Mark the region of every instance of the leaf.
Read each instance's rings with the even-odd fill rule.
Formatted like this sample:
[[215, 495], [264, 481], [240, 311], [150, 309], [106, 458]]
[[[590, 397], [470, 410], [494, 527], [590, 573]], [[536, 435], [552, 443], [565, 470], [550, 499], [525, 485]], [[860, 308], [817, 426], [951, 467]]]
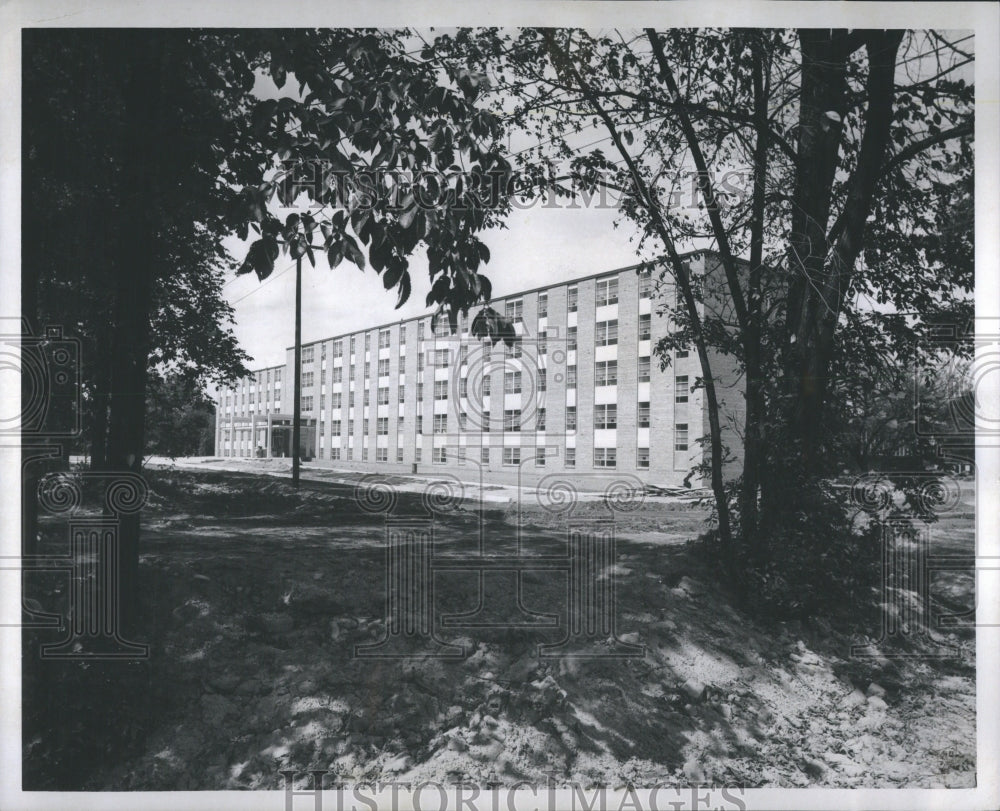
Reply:
[[399, 292], [397, 302], [395, 309], [398, 309], [404, 305], [410, 296], [411, 288], [411, 281], [408, 272], [404, 271], [400, 279], [399, 286]]
[[347, 259], [357, 265], [359, 269], [363, 271], [366, 266], [365, 256], [352, 236], [345, 234], [343, 242], [344, 242], [345, 255]]
[[344, 257], [344, 245], [342, 240], [338, 240], [330, 246], [327, 256], [330, 268], [335, 269], [342, 261]]
[[264, 281], [273, 271], [275, 261], [279, 254], [277, 244], [271, 237], [265, 237], [252, 243], [248, 251], [246, 258], [237, 271], [237, 275], [243, 275], [253, 271], [257, 274], [259, 280]]
[[287, 72], [284, 66], [276, 63], [274, 59], [272, 59], [270, 67], [270, 73], [274, 82], [279, 89], [283, 88], [286, 81]]

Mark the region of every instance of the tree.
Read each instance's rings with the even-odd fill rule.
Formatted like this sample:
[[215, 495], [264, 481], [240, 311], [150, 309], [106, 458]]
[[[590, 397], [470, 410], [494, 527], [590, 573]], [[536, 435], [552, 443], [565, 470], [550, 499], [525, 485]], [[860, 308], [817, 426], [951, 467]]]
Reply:
[[[140, 472], [146, 446], [146, 406], [151, 368], [158, 374], [180, 367], [222, 379], [241, 373], [244, 357], [225, 325], [232, 312], [221, 298], [222, 273], [231, 261], [222, 242], [229, 235], [259, 233], [240, 269], [266, 278], [280, 249], [314, 260], [313, 240], [319, 233], [332, 268], [345, 257], [363, 269], [367, 260], [404, 302], [410, 291], [407, 258], [421, 242], [427, 245], [434, 285], [428, 300], [441, 304], [453, 323], [459, 310], [490, 296], [490, 282], [476, 270], [490, 255], [476, 233], [491, 223], [499, 207], [470, 204], [484, 189], [446, 187], [439, 178], [462, 157], [479, 177], [503, 163], [497, 154], [498, 119], [475, 108], [480, 78], [467, 71], [448, 77], [405, 49], [406, 32], [322, 31], [259, 31], [223, 32], [94, 30], [26, 34], [25, 310], [30, 316], [78, 321], [95, 350], [86, 373], [95, 462], [107, 470]], [[122, 624], [128, 634], [136, 629], [139, 514], [122, 517], [119, 528]], [[375, 178], [371, 199], [361, 197], [359, 178], [382, 167], [419, 173], [409, 192]], [[270, 199], [294, 204], [301, 192], [333, 212], [326, 220], [309, 211], [280, 221], [266, 208]], [[262, 101], [251, 92], [262, 71], [281, 89], [292, 74], [305, 97]], [[511, 326], [489, 312], [476, 322], [482, 333], [513, 340]], [[336, 172], [343, 195], [312, 183], [318, 167], [324, 177]], [[421, 205], [417, 194], [437, 191], [434, 205]]]
[[213, 455], [214, 451], [215, 419], [215, 403], [206, 393], [194, 375], [174, 372], [161, 376], [150, 376], [146, 410], [148, 426], [146, 444], [147, 453], [172, 457]]
[[[825, 500], [819, 478], [830, 470], [830, 434], [825, 428], [832, 364], [858, 335], [912, 343], [936, 316], [955, 311], [954, 299], [968, 297], [972, 282], [967, 265], [954, 266], [942, 250], [944, 234], [964, 246], [970, 223], [956, 223], [945, 200], [970, 188], [973, 88], [960, 77], [973, 58], [962, 37], [947, 38], [935, 32], [840, 30], [684, 30], [599, 33], [574, 30], [524, 29], [514, 33], [471, 29], [438, 37], [432, 47], [443, 61], [487, 71], [499, 95], [494, 101], [533, 142], [516, 159], [535, 189], [566, 196], [607, 191], [620, 195], [621, 214], [637, 227], [640, 255], [663, 268], [678, 290], [683, 306], [668, 309], [678, 328], [657, 347], [666, 362], [668, 350], [693, 344], [698, 351], [710, 423], [710, 480], [715, 495], [724, 562], [738, 574], [737, 558], [765, 566], [769, 540]], [[737, 359], [746, 387], [743, 469], [737, 500], [731, 505], [722, 473], [722, 443], [712, 359], [721, 354]], [[719, 280], [693, 280], [678, 246], [711, 246], [721, 258]], [[693, 173], [699, 198], [695, 210], [681, 210], [669, 204], [672, 177]], [[746, 168], [745, 190], [726, 187], [726, 172]], [[708, 309], [704, 287], [710, 282], [725, 306]], [[877, 350], [855, 353], [877, 363]]]

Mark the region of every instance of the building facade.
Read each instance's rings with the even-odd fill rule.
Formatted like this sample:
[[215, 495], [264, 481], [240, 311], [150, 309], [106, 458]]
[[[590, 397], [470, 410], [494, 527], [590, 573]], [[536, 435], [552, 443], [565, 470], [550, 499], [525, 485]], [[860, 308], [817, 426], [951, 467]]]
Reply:
[[[709, 432], [701, 387], [694, 386], [701, 373], [696, 352], [677, 351], [664, 369], [652, 352], [657, 339], [670, 330], [669, 318], [657, 315], [653, 300], [654, 278], [632, 266], [495, 299], [490, 305], [513, 320], [520, 339], [513, 348], [472, 338], [469, 330], [476, 311], [461, 319], [456, 335], [448, 334], [446, 318], [434, 334], [430, 314], [302, 345], [301, 454], [315, 464], [348, 470], [394, 473], [449, 474], [464, 480], [532, 484], [553, 473], [596, 483], [627, 477], [660, 486], [701, 483], [690, 471], [705, 457], [700, 438]], [[290, 456], [294, 348], [288, 348], [285, 365], [261, 369], [218, 395], [216, 454], [221, 457]], [[736, 444], [743, 398], [730, 364], [713, 375], [725, 404], [723, 424], [730, 449]], [[714, 254], [701, 252], [684, 256], [694, 274], [712, 274], [718, 264]], [[666, 281], [656, 291], [661, 302], [675, 293]]]

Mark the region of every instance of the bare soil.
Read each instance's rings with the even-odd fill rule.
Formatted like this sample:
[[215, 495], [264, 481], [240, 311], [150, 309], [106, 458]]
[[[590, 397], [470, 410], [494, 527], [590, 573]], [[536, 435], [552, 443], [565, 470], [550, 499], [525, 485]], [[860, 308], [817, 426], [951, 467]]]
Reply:
[[[749, 616], [734, 606], [699, 547], [689, 543], [705, 530], [706, 510], [685, 502], [651, 499], [638, 510], [610, 515], [600, 500], [581, 505], [573, 526], [614, 522], [618, 556], [602, 575], [615, 578], [618, 639], [646, 648], [643, 656], [627, 658], [538, 657], [538, 646], [561, 638], [566, 620], [566, 574], [555, 570], [522, 573], [523, 607], [560, 618], [560, 628], [437, 628], [438, 639], [465, 648], [459, 658], [358, 659], [354, 649], [386, 637], [386, 518], [361, 510], [349, 483], [310, 483], [298, 493], [284, 479], [226, 471], [150, 470], [150, 501], [143, 514], [141, 573], [152, 659], [137, 663], [58, 663], [37, 660], [37, 644], [60, 638], [55, 632], [24, 632], [24, 779], [25, 789], [148, 790], [281, 788], [281, 770], [327, 769], [344, 783], [379, 779], [496, 782], [560, 780], [601, 786], [660, 781], [756, 787], [935, 787], [975, 785], [975, 662], [973, 614], [924, 638], [879, 651], [910, 656], [850, 656], [858, 635], [823, 621], [783, 623]], [[558, 514], [504, 502], [465, 503], [435, 516], [434, 555], [469, 554], [482, 542], [489, 554], [558, 555], [566, 546], [566, 529]], [[436, 616], [474, 610], [481, 598], [478, 574], [450, 571], [434, 575]], [[973, 506], [967, 498], [959, 510], [932, 528], [941, 553], [971, 554], [974, 544]], [[974, 610], [972, 572], [943, 572], [934, 580], [935, 607], [955, 612]], [[513, 573], [489, 575], [487, 615], [499, 624], [521, 618]], [[57, 610], [65, 599], [65, 575], [34, 580], [33, 599]], [[65, 546], [65, 525], [43, 520], [43, 545], [52, 550]], [[399, 492], [396, 512], [414, 516], [425, 506], [419, 493]], [[943, 643], [953, 644], [958, 655], [938, 660], [921, 655]]]

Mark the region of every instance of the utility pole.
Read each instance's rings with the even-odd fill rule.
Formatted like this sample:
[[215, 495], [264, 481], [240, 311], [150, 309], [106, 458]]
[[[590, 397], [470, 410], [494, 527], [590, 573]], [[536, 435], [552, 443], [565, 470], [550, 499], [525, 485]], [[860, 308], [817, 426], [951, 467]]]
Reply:
[[301, 406], [301, 265], [301, 255], [296, 261], [295, 314], [294, 365], [293, 433], [292, 440], [293, 447], [292, 466], [292, 482], [294, 487], [299, 487], [300, 469], [300, 428]]

